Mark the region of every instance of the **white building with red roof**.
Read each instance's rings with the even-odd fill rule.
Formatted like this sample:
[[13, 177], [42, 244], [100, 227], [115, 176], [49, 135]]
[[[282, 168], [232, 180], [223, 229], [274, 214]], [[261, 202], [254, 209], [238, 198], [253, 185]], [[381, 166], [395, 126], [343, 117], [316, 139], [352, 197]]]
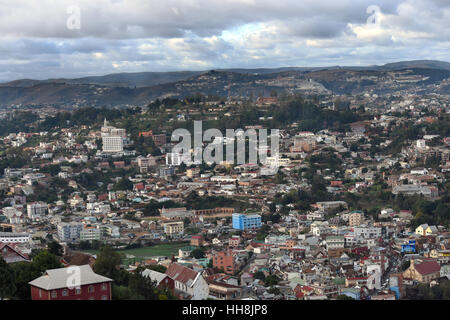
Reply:
[[165, 273], [171, 278], [175, 281], [175, 291], [183, 294], [188, 296], [192, 300], [206, 300], [209, 295], [209, 288], [208, 284], [200, 272], [197, 272], [191, 269], [175, 263], [170, 264]]

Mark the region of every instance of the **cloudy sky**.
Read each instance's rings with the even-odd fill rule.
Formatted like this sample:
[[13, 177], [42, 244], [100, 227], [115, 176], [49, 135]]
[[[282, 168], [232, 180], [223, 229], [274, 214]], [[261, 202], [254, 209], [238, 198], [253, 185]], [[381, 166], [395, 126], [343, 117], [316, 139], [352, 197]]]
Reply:
[[28, 78], [37, 79], [86, 76], [122, 72], [195, 70], [239, 67], [244, 68], [298, 66], [365, 65], [388, 63], [403, 60], [428, 59], [450, 61], [450, 0], [221, 0], [0, 0], [0, 81]]

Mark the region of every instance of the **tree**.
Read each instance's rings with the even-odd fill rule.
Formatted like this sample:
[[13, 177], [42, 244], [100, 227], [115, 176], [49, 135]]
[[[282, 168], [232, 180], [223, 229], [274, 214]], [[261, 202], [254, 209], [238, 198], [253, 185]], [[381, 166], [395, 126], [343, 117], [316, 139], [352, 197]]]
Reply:
[[32, 255], [32, 262], [18, 262], [10, 265], [15, 275], [15, 283], [17, 288], [14, 297], [21, 300], [31, 300], [29, 282], [41, 276], [46, 270], [59, 268], [63, 267], [56, 256], [51, 253], [47, 250], [41, 250], [36, 253]]
[[147, 267], [148, 269], [156, 271], [161, 273], [165, 273], [167, 269], [165, 266], [157, 264], [153, 264]]
[[16, 283], [17, 289], [15, 293], [15, 298], [21, 300], [31, 300], [31, 295], [30, 288], [28, 284], [31, 281], [41, 276], [40, 271], [35, 269], [32, 262], [18, 262], [10, 265], [14, 271], [16, 279], [15, 281]]
[[270, 275], [266, 277], [264, 281], [265, 285], [266, 286], [270, 286], [270, 287], [274, 286], [278, 284], [280, 280], [277, 276], [273, 275]]
[[269, 288], [268, 291], [268, 292], [272, 294], [277, 295], [281, 294], [281, 292], [279, 288], [273, 286]]
[[105, 245], [101, 250], [97, 257], [97, 259], [94, 265], [94, 271], [99, 274], [117, 281], [120, 276], [119, 268], [121, 263], [121, 255], [113, 250], [110, 246]]
[[257, 271], [254, 275], [254, 279], [258, 279], [263, 281], [265, 280], [265, 276], [263, 272], [261, 271]]
[[142, 276], [141, 272], [136, 272], [135, 274], [131, 274], [129, 278], [129, 289], [131, 293], [131, 298], [137, 300], [157, 300], [156, 283], [148, 277]]
[[132, 190], [133, 188], [133, 183], [127, 178], [123, 178], [115, 184], [113, 188], [114, 192], [115, 191]]
[[14, 294], [16, 290], [15, 275], [14, 271], [13, 270], [6, 262], [1, 256], [0, 258], [0, 300], [2, 300], [6, 298], [11, 298]]
[[199, 259], [204, 258], [204, 253], [202, 249], [198, 248], [194, 249], [191, 253], [191, 257], [196, 258], [194, 259]]
[[48, 248], [49, 252], [56, 256], [62, 256], [63, 254], [63, 248], [58, 242], [54, 241], [52, 241], [52, 242], [48, 244]]
[[33, 268], [37, 271], [41, 273], [41, 274], [45, 272], [46, 270], [59, 268], [63, 267], [56, 256], [48, 251], [49, 250], [42, 250], [34, 257], [32, 262], [33, 264]]
[[405, 260], [402, 264], [401, 266], [401, 270], [403, 271], [407, 270], [410, 266], [410, 262], [409, 260]]

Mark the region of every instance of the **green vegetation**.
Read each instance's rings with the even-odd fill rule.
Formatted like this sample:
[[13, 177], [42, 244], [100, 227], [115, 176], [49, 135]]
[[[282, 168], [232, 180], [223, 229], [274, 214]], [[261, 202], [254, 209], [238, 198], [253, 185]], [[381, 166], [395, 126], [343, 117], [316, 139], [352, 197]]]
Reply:
[[446, 280], [437, 285], [431, 287], [427, 284], [418, 284], [417, 286], [413, 286], [407, 287], [406, 292], [406, 299], [411, 300], [450, 300], [450, 281]]
[[168, 289], [160, 289], [156, 288], [156, 283], [152, 281], [148, 278], [141, 275], [142, 270], [141, 268], [137, 269], [135, 273], [131, 274], [126, 271], [119, 268], [121, 263], [122, 255], [115, 251], [110, 246], [104, 246], [99, 253], [93, 270], [97, 273], [110, 278], [114, 281], [112, 285], [112, 295], [114, 300], [164, 300], [175, 299], [175, 298]]
[[9, 266], [1, 256], [0, 258], [0, 300], [13, 297], [14, 293], [15, 293], [17, 288], [16, 283], [16, 277], [14, 271], [10, 265]]
[[38, 114], [31, 112], [15, 111], [10, 114], [9, 119], [0, 120], [0, 136], [5, 135], [10, 133], [14, 133], [23, 132], [25, 128], [33, 123], [39, 119]]
[[15, 279], [15, 285], [16, 289], [12, 297], [13, 299], [26, 300], [31, 300], [31, 295], [30, 286], [27, 284], [31, 281], [41, 276], [46, 270], [51, 269], [59, 268], [63, 267], [56, 256], [47, 250], [41, 250], [35, 254], [32, 258], [32, 262], [19, 262], [11, 264], [10, 268], [14, 271]]

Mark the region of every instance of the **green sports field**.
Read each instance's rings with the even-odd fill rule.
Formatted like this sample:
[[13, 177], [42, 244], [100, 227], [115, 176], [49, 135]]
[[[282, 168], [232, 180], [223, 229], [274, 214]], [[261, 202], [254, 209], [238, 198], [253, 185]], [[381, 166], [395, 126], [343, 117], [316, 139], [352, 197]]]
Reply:
[[[160, 244], [149, 247], [140, 248], [123, 250], [116, 250], [120, 253], [126, 255], [131, 255], [136, 258], [124, 258], [124, 265], [134, 261], [139, 261], [153, 257], [158, 256], [166, 256], [170, 258], [173, 255], [178, 255], [178, 250], [189, 245], [189, 242], [184, 242], [182, 243], [170, 243]], [[98, 254], [98, 251], [92, 250], [85, 250], [85, 252], [92, 254]]]

